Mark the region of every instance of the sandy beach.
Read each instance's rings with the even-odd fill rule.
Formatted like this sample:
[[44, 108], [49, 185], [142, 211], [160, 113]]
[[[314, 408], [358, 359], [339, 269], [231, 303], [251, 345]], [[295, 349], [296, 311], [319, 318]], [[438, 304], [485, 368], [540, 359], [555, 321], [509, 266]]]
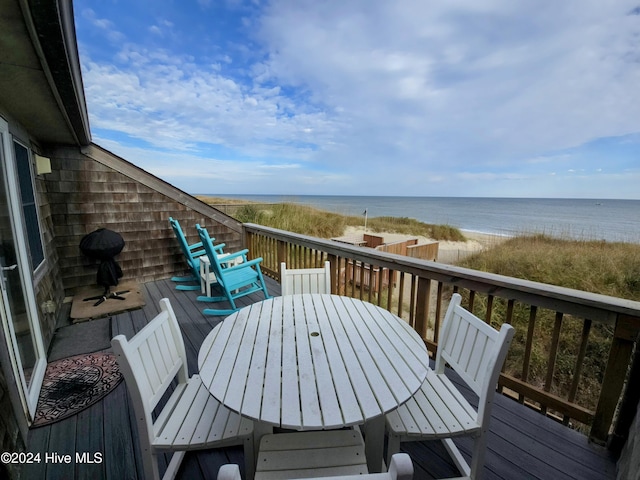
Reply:
[[[466, 231], [462, 232], [468, 240], [465, 242], [443, 241], [439, 241], [438, 261], [442, 263], [446, 263], [450, 264], [467, 257], [479, 251], [496, 245], [506, 240], [509, 237]], [[436, 240], [427, 237], [414, 235], [405, 235], [388, 232], [373, 232], [367, 229], [367, 233], [384, 237], [385, 243], [389, 243], [414, 238], [418, 238], [418, 244], [430, 243]], [[347, 227], [343, 236], [361, 237], [365, 232], [364, 228], [352, 227]]]

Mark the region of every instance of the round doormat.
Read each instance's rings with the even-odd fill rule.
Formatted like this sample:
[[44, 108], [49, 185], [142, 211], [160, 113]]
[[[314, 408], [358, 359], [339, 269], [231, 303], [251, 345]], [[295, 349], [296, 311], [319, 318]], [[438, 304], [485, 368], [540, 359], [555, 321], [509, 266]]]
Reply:
[[47, 425], [69, 417], [76, 414], [100, 400], [117, 386], [122, 380], [122, 376], [119, 370], [115, 355], [110, 353], [99, 352], [95, 353], [79, 355], [58, 360], [48, 364], [42, 386], [34, 421], [31, 427], [37, 427]]

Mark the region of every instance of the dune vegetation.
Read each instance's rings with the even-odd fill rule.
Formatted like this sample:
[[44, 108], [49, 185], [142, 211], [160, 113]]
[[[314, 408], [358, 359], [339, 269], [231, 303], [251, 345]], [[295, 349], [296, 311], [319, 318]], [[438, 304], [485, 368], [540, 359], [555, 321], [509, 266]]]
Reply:
[[[350, 226], [361, 227], [364, 221], [363, 216], [352, 216], [333, 213], [307, 206], [292, 203], [262, 204], [238, 200], [231, 200], [220, 198], [199, 196], [200, 199], [212, 205], [238, 205], [230, 211], [231, 216], [244, 223], [253, 223], [289, 231], [296, 233], [325, 238], [337, 237], [343, 235], [346, 228]], [[410, 218], [382, 217], [372, 217], [367, 219], [367, 229], [373, 232], [383, 232], [423, 236], [442, 241], [465, 241], [465, 237], [459, 229], [448, 225], [432, 225]]]

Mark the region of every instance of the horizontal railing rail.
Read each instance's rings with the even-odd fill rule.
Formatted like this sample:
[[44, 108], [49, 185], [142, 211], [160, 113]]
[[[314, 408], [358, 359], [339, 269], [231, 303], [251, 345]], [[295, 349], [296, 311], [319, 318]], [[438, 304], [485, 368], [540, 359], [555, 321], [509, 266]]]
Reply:
[[601, 444], [606, 443], [614, 425], [616, 408], [624, 390], [628, 367], [640, 329], [640, 302], [601, 295], [398, 255], [252, 224], [244, 224], [245, 244], [253, 257], [263, 257], [262, 271], [278, 280], [280, 262], [286, 262], [289, 268], [320, 266], [327, 260], [331, 263], [332, 292], [363, 299], [383, 307], [403, 318], [421, 335], [431, 353], [436, 352], [439, 328], [451, 294], [456, 291], [464, 295], [466, 308], [497, 327], [504, 322], [513, 324], [517, 332], [498, 385], [502, 392], [548, 416], [589, 431], [590, 439]]

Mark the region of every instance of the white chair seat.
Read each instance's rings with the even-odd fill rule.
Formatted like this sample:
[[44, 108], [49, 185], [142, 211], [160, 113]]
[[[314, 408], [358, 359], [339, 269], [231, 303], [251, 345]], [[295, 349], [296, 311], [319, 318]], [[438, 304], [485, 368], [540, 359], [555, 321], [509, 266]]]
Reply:
[[387, 414], [387, 427], [391, 432], [408, 437], [415, 435], [423, 439], [450, 437], [460, 435], [469, 435], [480, 430], [481, 427], [477, 420], [477, 413], [452, 383], [444, 374], [439, 375], [430, 369], [421, 388], [411, 399], [394, 411]]
[[199, 375], [193, 375], [186, 383], [178, 386], [172, 394], [155, 423], [156, 437], [153, 442], [153, 446], [158, 449], [178, 450], [188, 450], [201, 449], [213, 444], [217, 447], [224, 446], [227, 441], [233, 444], [238, 444], [238, 437], [251, 436], [253, 429], [253, 422], [240, 416], [222, 405], [211, 395], [206, 387], [201, 382]]

